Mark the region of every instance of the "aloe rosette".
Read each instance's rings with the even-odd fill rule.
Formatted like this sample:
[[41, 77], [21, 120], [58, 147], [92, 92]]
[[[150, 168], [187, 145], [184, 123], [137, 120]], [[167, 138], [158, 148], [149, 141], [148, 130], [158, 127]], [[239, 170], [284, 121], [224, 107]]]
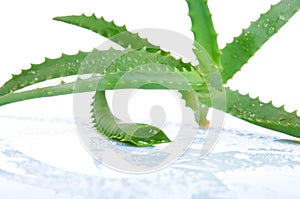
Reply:
[[[132, 33], [124, 26], [118, 26], [112, 21], [106, 21], [103, 17], [97, 18], [94, 14], [90, 16], [86, 15], [55, 17], [55, 20], [75, 25], [92, 31], [114, 42], [125, 50], [110, 49], [106, 50], [99, 50], [95, 49], [91, 52], [84, 52], [80, 51], [74, 55], [67, 55], [63, 53], [61, 57], [54, 59], [46, 59], [42, 64], [32, 64], [30, 68], [14, 76], [0, 87], [0, 105], [36, 98], [68, 94], [76, 92], [87, 92], [96, 90], [92, 110], [92, 115], [95, 128], [101, 133], [108, 137], [139, 146], [146, 146], [169, 142], [169, 138], [159, 128], [146, 124], [121, 124], [111, 112], [106, 102], [105, 91], [114, 89], [137, 88], [142, 84], [147, 85], [142, 89], [166, 89], [158, 85], [162, 83], [172, 89], [180, 92], [188, 107], [193, 109], [198, 123], [203, 126], [207, 124], [206, 113], [210, 107], [219, 109], [248, 122], [293, 136], [300, 137], [300, 119], [296, 112], [290, 113], [285, 111], [284, 107], [275, 107], [272, 102], [266, 103], [261, 102], [259, 98], [252, 99], [249, 95], [243, 95], [226, 87], [227, 81], [233, 77], [235, 73], [239, 71], [267, 40], [271, 38], [300, 8], [300, 0], [282, 0], [277, 4], [270, 7], [269, 11], [263, 14], [230, 43], [226, 45], [223, 49], [219, 49], [217, 38], [207, 1], [203, 0], [187, 0], [192, 25], [191, 30], [194, 35], [195, 45], [194, 52], [200, 65], [193, 65], [174, 58], [170, 53], [162, 50], [157, 46], [142, 38], [136, 33]], [[52, 79], [73, 76], [79, 74], [93, 74], [89, 77], [68, 83], [62, 82], [58, 85], [23, 91], [21, 89], [34, 84]], [[221, 87], [226, 95], [226, 106], [220, 107], [212, 103], [209, 97], [208, 85]], [[221, 75], [219, 80], [211, 79], [206, 76], [211, 70], [219, 70]], [[85, 63], [87, 56], [96, 55], [93, 63]], [[178, 75], [189, 81], [173, 81]], [[119, 80], [125, 73], [130, 75], [128, 79]], [[148, 67], [134, 67], [138, 65], [148, 65]], [[162, 67], [151, 67], [151, 64], [156, 64]], [[107, 64], [107, 60], [114, 60]], [[120, 33], [123, 37], [117, 37]], [[82, 65], [86, 66], [83, 70]], [[100, 80], [97, 76], [101, 76]]]

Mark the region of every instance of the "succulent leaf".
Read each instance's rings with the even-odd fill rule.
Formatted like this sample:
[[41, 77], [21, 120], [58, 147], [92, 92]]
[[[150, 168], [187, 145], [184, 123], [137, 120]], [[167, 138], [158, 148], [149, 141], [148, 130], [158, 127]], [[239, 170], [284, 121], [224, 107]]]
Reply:
[[245, 95], [241, 95], [238, 91], [232, 91], [228, 88], [226, 89], [227, 99], [227, 108], [226, 112], [239, 118], [249, 122], [266, 128], [284, 133], [296, 137], [300, 137], [300, 118], [296, 112], [290, 113], [285, 110], [283, 106], [278, 108], [274, 106], [272, 102], [266, 103], [261, 102], [259, 98], [252, 99], [249, 94]]
[[223, 82], [226, 83], [234, 74], [240, 70], [243, 65], [247, 63], [250, 58], [259, 50], [261, 46], [275, 34], [276, 34], [283, 25], [287, 23], [290, 18], [299, 10], [300, 6], [300, 0], [281, 0], [278, 4], [271, 6], [270, 10], [264, 14], [262, 14], [258, 20], [252, 23], [248, 28], [243, 30], [241, 35], [237, 37], [230, 43], [226, 45], [224, 49], [222, 49], [221, 62], [223, 67], [223, 71], [221, 71]]
[[204, 47], [204, 48], [208, 53], [215, 63], [220, 67], [221, 67], [220, 58], [221, 52], [219, 49], [217, 41], [217, 34], [215, 31], [211, 17], [211, 13], [210, 12], [207, 4], [207, 0], [186, 0], [188, 4], [189, 10], [188, 16], [189, 15], [190, 16], [192, 23], [192, 27], [191, 31], [194, 33], [194, 40], [199, 44]]

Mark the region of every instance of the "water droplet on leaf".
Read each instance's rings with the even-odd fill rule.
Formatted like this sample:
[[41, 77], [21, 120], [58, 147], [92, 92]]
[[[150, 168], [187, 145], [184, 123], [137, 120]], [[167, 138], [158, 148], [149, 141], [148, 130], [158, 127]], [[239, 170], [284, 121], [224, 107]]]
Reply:
[[249, 50], [249, 48], [248, 47], [244, 45], [242, 48], [243, 50], [248, 52]]
[[268, 34], [273, 34], [275, 32], [275, 28], [274, 27], [270, 27], [268, 30]]
[[286, 19], [285, 18], [283, 15], [281, 15], [277, 18], [282, 21]]

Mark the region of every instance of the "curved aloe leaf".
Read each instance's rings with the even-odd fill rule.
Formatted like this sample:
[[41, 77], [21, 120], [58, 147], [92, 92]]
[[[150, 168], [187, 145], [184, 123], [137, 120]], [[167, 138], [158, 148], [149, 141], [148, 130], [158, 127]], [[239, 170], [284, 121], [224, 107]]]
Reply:
[[119, 141], [131, 143], [137, 146], [151, 146], [155, 144], [166, 143], [170, 142], [169, 138], [165, 135], [163, 131], [156, 127], [150, 125], [144, 124], [135, 124], [121, 123], [117, 121], [111, 112], [106, 101], [105, 94], [104, 92], [96, 92], [94, 99], [92, 113], [93, 121], [95, 128], [106, 136], [110, 138], [119, 140]]
[[236, 72], [240, 70], [243, 65], [248, 62], [248, 61], [264, 43], [274, 35], [300, 8], [300, 0], [281, 0], [277, 5], [271, 6], [270, 10], [266, 13], [261, 15], [257, 21], [251, 23], [250, 27], [243, 30], [241, 35], [237, 37], [230, 43], [226, 45], [224, 49], [222, 49], [221, 62], [223, 67], [223, 71], [221, 72], [224, 84], [233, 76]]

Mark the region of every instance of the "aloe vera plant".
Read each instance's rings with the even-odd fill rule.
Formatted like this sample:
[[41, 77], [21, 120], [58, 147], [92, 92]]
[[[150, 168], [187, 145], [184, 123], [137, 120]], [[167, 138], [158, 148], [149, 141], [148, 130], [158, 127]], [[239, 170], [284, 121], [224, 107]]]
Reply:
[[[110, 110], [106, 101], [105, 90], [132, 88], [155, 89], [166, 89], [161, 84], [165, 85], [169, 89], [178, 90], [189, 107], [193, 109], [198, 123], [203, 126], [207, 124], [205, 112], [211, 107], [219, 109], [241, 119], [257, 125], [293, 136], [300, 137], [300, 120], [296, 112], [290, 113], [286, 111], [283, 106], [279, 108], [275, 107], [272, 102], [264, 103], [257, 98], [253, 99], [248, 95], [243, 95], [224, 86], [228, 80], [234, 76], [260, 48], [263, 44], [275, 34], [300, 8], [300, 0], [283, 0], [270, 8], [268, 12], [263, 14], [237, 37], [220, 50], [217, 40], [217, 36], [206, 0], [187, 0], [195, 43], [194, 52], [199, 62], [196, 66], [176, 59], [168, 52], [163, 51], [157, 46], [127, 30], [126, 26], [118, 26], [112, 21], [106, 21], [103, 17], [98, 18], [94, 15], [89, 16], [85, 15], [56, 17], [55, 20], [75, 25], [92, 31], [112, 41], [126, 50], [94, 50], [90, 52], [80, 52], [74, 55], [63, 54], [60, 58], [52, 59], [46, 59], [42, 64], [32, 64], [30, 68], [22, 71], [3, 84], [0, 89], [0, 106], [11, 103], [29, 99], [83, 92], [95, 91], [94, 102], [91, 107], [94, 126], [99, 132], [108, 137], [139, 146], [150, 146], [156, 144], [170, 142], [169, 138], [159, 128], [146, 124], [138, 124], [120, 123]], [[34, 84], [52, 79], [76, 75], [78, 74], [94, 74], [89, 78], [81, 79], [68, 83], [62, 82], [58, 85], [23, 91], [18, 90]], [[226, 106], [222, 107], [212, 103], [209, 97], [209, 85], [220, 87], [226, 94]], [[220, 70], [221, 80], [210, 79], [207, 75], [213, 70]], [[85, 63], [88, 57], [94, 63]], [[120, 80], [126, 74], [127, 78]], [[153, 63], [160, 67], [153, 67]], [[89, 56], [95, 56], [94, 60]], [[99, 79], [97, 75], [102, 75]]]

